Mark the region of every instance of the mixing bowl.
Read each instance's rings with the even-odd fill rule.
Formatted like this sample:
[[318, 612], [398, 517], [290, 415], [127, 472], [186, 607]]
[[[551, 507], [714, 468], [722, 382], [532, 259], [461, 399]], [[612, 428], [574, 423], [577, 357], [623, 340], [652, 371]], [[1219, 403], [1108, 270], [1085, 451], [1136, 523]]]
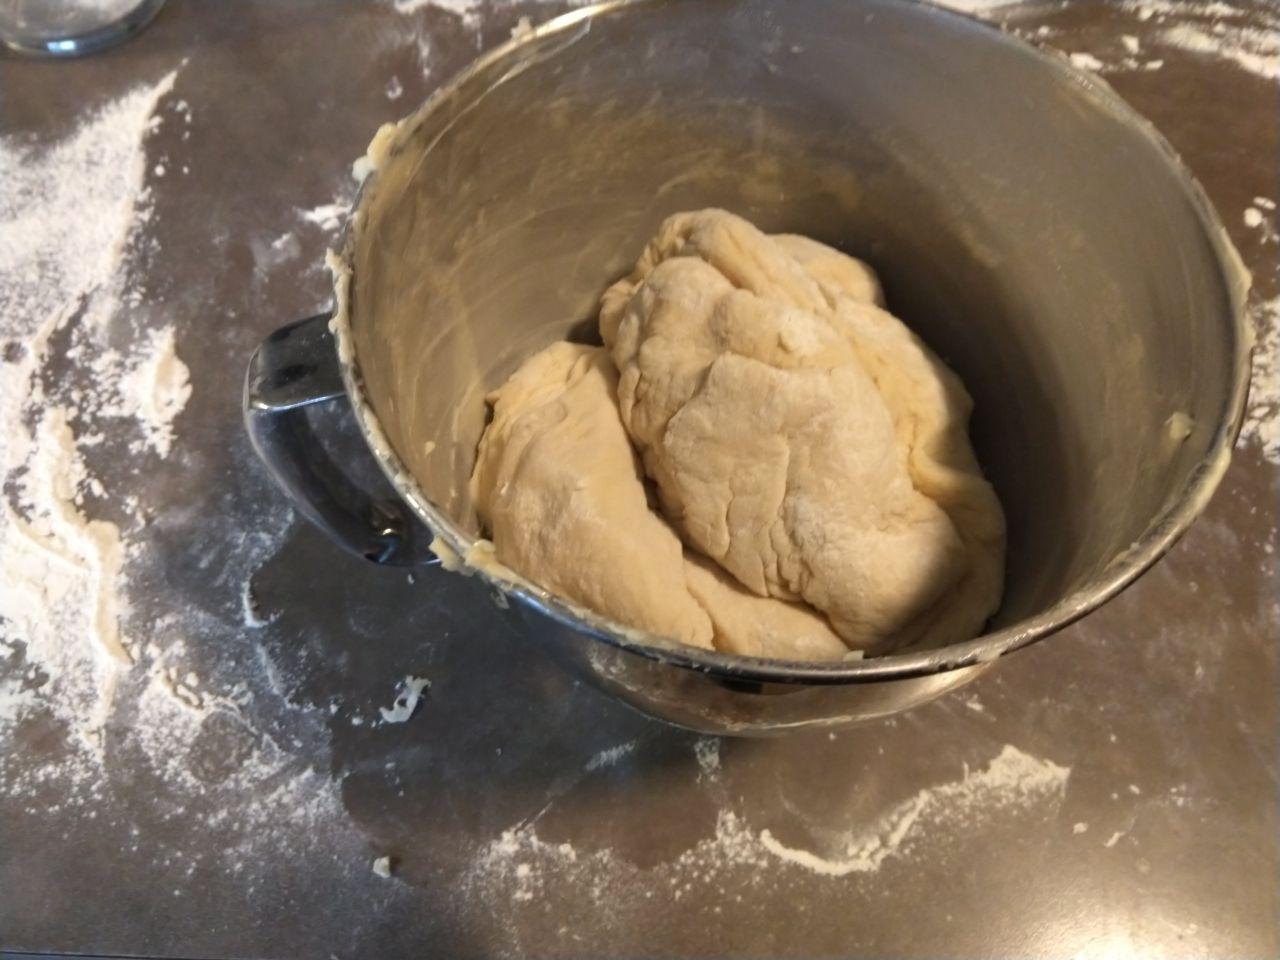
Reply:
[[[1209, 203], [1163, 139], [1096, 78], [991, 28], [947, 11], [905, 0], [632, 0], [579, 9], [487, 54], [398, 125], [382, 129], [363, 162], [367, 176], [334, 268], [336, 311], [276, 332], [251, 360], [244, 403], [255, 447], [302, 511], [353, 550], [382, 563], [423, 563], [432, 533], [444, 557], [465, 556], [480, 533], [466, 484], [486, 417], [484, 398], [527, 355], [559, 338], [590, 338], [600, 292], [628, 269], [664, 216], [713, 205], [740, 213], [767, 231], [803, 233], [869, 261], [881, 275], [890, 306], [959, 372], [976, 401], [971, 437], [1008, 516], [1008, 567], [1004, 602], [983, 637], [950, 646], [837, 664], [758, 660], [688, 648], [622, 626], [481, 563], [479, 571], [522, 636], [610, 693], [648, 713], [700, 731], [752, 734], [852, 723], [906, 709], [968, 682], [999, 658], [1051, 634], [1112, 598], [1169, 548], [1204, 506], [1225, 470], [1246, 399], [1249, 342], [1242, 308], [1248, 280]], [[399, 497], [377, 501], [336, 467], [307, 425], [308, 404], [347, 398], [365, 440]]]

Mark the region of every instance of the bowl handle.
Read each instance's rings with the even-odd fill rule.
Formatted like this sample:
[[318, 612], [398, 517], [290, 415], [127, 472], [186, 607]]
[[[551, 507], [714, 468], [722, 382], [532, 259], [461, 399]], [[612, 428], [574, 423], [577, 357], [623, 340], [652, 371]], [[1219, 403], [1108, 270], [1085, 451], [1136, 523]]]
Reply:
[[278, 329], [266, 338], [250, 358], [244, 387], [243, 414], [252, 445], [274, 479], [301, 513], [343, 547], [375, 563], [403, 566], [431, 561], [426, 530], [398, 499], [376, 498], [357, 486], [328, 456], [310, 424], [305, 407], [315, 404], [347, 400], [338, 365], [334, 338], [328, 328], [329, 314], [309, 318]]

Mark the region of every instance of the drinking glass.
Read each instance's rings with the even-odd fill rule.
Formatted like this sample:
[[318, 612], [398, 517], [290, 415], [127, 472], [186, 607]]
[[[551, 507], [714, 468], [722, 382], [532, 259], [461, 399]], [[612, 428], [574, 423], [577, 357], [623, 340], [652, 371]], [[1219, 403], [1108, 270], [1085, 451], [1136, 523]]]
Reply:
[[164, 0], [0, 0], [0, 42], [13, 51], [39, 56], [68, 57], [83, 55], [108, 48], [135, 34], [148, 24], [164, 4]]

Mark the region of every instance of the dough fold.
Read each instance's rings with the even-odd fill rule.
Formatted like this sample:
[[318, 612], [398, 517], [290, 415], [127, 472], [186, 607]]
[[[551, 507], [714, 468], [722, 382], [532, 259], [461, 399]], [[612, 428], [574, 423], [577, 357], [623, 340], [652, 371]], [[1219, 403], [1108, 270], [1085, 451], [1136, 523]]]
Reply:
[[471, 482], [473, 502], [493, 541], [498, 561], [546, 588], [626, 624], [709, 649], [713, 633], [708, 615], [694, 602], [685, 585], [681, 543], [669, 527], [650, 509], [636, 456], [618, 417], [615, 395], [616, 373], [602, 349], [558, 342], [526, 360], [503, 386], [489, 396], [494, 415], [482, 438]]

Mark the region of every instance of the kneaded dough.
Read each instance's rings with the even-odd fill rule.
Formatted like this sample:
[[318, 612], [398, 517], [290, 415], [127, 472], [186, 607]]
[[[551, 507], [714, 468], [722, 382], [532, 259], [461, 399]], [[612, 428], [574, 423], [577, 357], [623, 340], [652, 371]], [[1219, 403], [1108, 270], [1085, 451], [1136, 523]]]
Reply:
[[662, 510], [687, 543], [715, 561], [755, 595], [807, 602], [827, 615], [836, 632], [853, 647], [920, 641], [946, 643], [973, 636], [1000, 601], [1005, 527], [999, 503], [978, 469], [966, 434], [971, 401], [957, 378], [901, 323], [878, 306], [880, 287], [867, 267], [814, 241], [791, 236], [769, 237], [732, 213], [709, 210], [672, 216], [665, 222], [630, 276], [605, 292], [600, 317], [601, 333], [619, 371], [618, 398], [621, 419], [658, 488]]
[[709, 561], [685, 550], [675, 532], [649, 504], [642, 471], [617, 411], [615, 370], [605, 349], [558, 342], [525, 361], [515, 374], [488, 398], [495, 414], [483, 437], [471, 484], [481, 521], [491, 533], [497, 561], [546, 588], [616, 620], [697, 646], [752, 656], [805, 660], [840, 659], [849, 651], [821, 614], [803, 605], [753, 595]]
[[1004, 516], [973, 455], [966, 431], [972, 402], [957, 377], [884, 307], [880, 281], [866, 265], [816, 241], [795, 235], [768, 236], [732, 214], [708, 209], [667, 220], [630, 275], [605, 292], [599, 318], [605, 349], [558, 342], [532, 357], [490, 398], [494, 416], [482, 439], [471, 483], [473, 500], [493, 541], [496, 561], [555, 592], [618, 621], [695, 646], [760, 657], [822, 661], [912, 643], [942, 645], [976, 635], [1001, 598], [1004, 557]]

